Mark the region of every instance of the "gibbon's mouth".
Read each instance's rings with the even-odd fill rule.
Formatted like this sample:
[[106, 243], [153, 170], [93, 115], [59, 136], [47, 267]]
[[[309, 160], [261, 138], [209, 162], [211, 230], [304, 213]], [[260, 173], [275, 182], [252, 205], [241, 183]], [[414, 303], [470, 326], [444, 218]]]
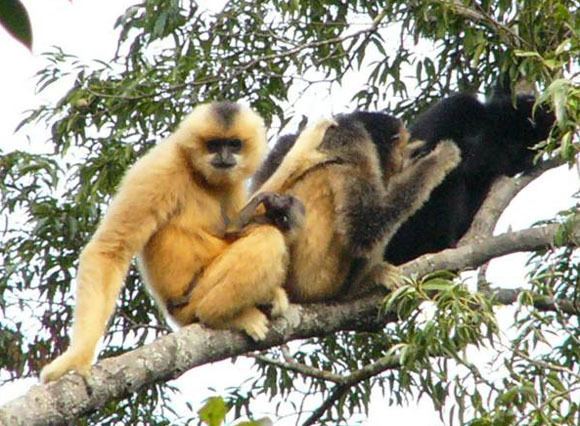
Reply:
[[227, 162], [221, 161], [217, 161], [211, 163], [214, 168], [222, 170], [225, 170], [233, 168], [236, 164], [235, 162]]

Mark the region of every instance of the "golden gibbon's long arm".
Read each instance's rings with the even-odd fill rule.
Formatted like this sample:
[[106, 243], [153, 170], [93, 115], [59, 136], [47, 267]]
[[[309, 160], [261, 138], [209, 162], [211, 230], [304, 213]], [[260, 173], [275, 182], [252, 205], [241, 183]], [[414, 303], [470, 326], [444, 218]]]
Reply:
[[[223, 102], [197, 106], [171, 136], [154, 148], [134, 165], [124, 178], [106, 214], [94, 235], [80, 256], [77, 279], [76, 304], [70, 346], [65, 352], [42, 370], [40, 379], [44, 382], [55, 380], [71, 369], [84, 375], [88, 372], [99, 340], [114, 309], [115, 302], [133, 256], [139, 253], [140, 267], [146, 282], [162, 307], [170, 300], [185, 293], [200, 272], [230, 246], [224, 238], [224, 214], [233, 217], [246, 201], [245, 181], [258, 167], [266, 147], [265, 130], [262, 118], [249, 109], [233, 103]], [[193, 316], [180, 323], [191, 323], [197, 319]]]
[[328, 160], [328, 156], [322, 153], [317, 150], [323, 139], [327, 129], [337, 123], [333, 120], [323, 119], [310, 126], [305, 128], [285, 157], [284, 161], [267, 181], [260, 187], [259, 192], [283, 192], [297, 180], [301, 177], [303, 173]]
[[69, 370], [73, 369], [80, 373], [87, 373], [93, 358], [97, 343], [104, 333], [106, 325], [114, 309], [116, 299], [134, 254], [142, 248], [151, 236], [177, 209], [183, 196], [182, 191], [186, 182], [179, 182], [180, 178], [179, 173], [163, 173], [164, 169], [171, 169], [171, 165], [166, 163], [170, 158], [163, 152], [166, 146], [159, 146], [136, 163], [124, 179], [106, 214], [93, 237], [81, 253], [77, 278], [75, 313], [70, 347], [65, 353], [43, 369], [41, 376], [43, 382], [54, 380]]

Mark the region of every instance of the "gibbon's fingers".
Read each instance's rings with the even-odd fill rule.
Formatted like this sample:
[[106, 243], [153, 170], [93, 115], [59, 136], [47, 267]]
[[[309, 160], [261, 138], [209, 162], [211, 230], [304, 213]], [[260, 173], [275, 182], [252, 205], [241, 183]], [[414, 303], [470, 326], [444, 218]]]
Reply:
[[274, 290], [274, 296], [272, 300], [272, 304], [271, 315], [274, 318], [280, 317], [284, 315], [284, 313], [288, 310], [289, 306], [289, 301], [288, 296], [285, 290], [281, 287]]
[[300, 135], [280, 165], [269, 179], [259, 188], [258, 192], [282, 192], [288, 188], [298, 177], [317, 163], [327, 160], [328, 156], [317, 151], [317, 149], [322, 142], [327, 129], [337, 124], [334, 120], [328, 119], [323, 119], [313, 125], [306, 128]]
[[457, 145], [450, 140], [446, 140], [439, 143], [432, 152], [408, 165], [402, 172], [394, 177], [389, 185], [385, 202], [387, 209], [385, 216], [390, 219], [386, 225], [388, 232], [384, 239], [385, 244], [389, 241], [403, 223], [427, 201], [431, 193], [458, 164], [461, 160], [461, 153]]
[[235, 219], [234, 218], [228, 228], [234, 231], [238, 231], [248, 225], [255, 215], [256, 210], [260, 204], [264, 202], [264, 200], [273, 195], [275, 193], [267, 192], [261, 192], [251, 199], [240, 211]]
[[171, 313], [181, 324], [190, 323], [194, 317], [208, 325], [221, 328], [243, 309], [262, 304], [270, 304], [274, 296], [275, 289], [281, 287], [286, 277], [289, 255], [283, 234], [273, 226], [269, 225], [251, 226], [250, 232], [233, 242], [228, 249], [207, 266], [192, 290], [188, 304]]
[[227, 323], [226, 327], [232, 329], [244, 332], [248, 335], [255, 341], [260, 341], [264, 340], [268, 332], [269, 326], [268, 328], [269, 322], [265, 314], [255, 307], [250, 307], [245, 309]]

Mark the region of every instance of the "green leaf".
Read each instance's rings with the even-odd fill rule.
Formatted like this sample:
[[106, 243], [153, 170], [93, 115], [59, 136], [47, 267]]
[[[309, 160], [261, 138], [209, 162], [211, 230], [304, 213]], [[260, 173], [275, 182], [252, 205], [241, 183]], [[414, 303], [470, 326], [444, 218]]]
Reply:
[[207, 401], [203, 407], [197, 412], [199, 416], [201, 421], [205, 423], [209, 426], [220, 426], [224, 421], [229, 408], [225, 402], [222, 397], [210, 397]]
[[14, 37], [29, 49], [32, 49], [32, 31], [29, 17], [25, 8], [19, 0], [0, 0], [0, 24]]

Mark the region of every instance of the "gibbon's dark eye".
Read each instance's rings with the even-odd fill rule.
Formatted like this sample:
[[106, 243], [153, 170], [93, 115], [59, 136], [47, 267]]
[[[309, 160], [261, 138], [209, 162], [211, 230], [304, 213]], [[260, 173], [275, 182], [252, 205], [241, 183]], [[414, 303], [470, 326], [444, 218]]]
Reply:
[[228, 144], [231, 149], [232, 152], [238, 152], [241, 150], [242, 146], [242, 141], [239, 139], [232, 139], [228, 141]]
[[222, 144], [223, 146], [223, 141], [218, 139], [212, 139], [207, 142], [206, 146], [207, 150], [211, 153], [215, 153], [221, 150]]

